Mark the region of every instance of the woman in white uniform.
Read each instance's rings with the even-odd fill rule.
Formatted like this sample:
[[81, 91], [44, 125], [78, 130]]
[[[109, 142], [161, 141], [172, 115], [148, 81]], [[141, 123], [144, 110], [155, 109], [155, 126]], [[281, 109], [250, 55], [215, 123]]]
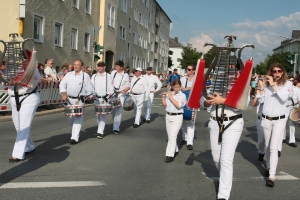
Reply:
[[259, 87], [262, 92], [261, 97], [257, 96], [260, 100], [261, 103], [264, 103], [262, 115], [262, 125], [264, 132], [266, 152], [265, 156], [266, 158], [266, 163], [267, 167], [265, 172], [265, 176], [269, 178], [265, 186], [274, 187], [275, 175], [278, 162], [278, 145], [281, 140], [282, 134], [285, 128], [286, 122], [285, 115], [287, 111], [287, 100], [293, 96], [293, 87], [291, 82], [287, 81], [287, 77], [286, 72], [283, 66], [278, 63], [274, 63], [270, 68], [267, 74], [266, 87], [262, 81], [259, 81]]
[[166, 157], [165, 162], [172, 162], [179, 151], [177, 143], [177, 136], [182, 124], [183, 118], [183, 108], [186, 103], [186, 96], [181, 91], [181, 83], [179, 79], [176, 79], [172, 82], [171, 87], [172, 87], [174, 91], [164, 92], [162, 94], [162, 105], [167, 108], [166, 109], [166, 128], [168, 136], [168, 142], [166, 150]]

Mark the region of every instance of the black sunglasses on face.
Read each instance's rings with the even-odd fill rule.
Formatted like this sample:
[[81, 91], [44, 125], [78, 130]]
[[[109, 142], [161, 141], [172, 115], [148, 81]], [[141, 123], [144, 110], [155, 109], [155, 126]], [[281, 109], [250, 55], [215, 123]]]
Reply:
[[190, 71], [194, 69], [187, 68], [188, 71]]

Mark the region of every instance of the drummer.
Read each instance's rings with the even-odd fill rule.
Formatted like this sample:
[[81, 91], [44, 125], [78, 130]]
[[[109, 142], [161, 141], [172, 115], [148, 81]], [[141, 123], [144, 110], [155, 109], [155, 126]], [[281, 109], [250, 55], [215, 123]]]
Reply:
[[[95, 106], [98, 105], [107, 105], [108, 103], [108, 98], [112, 97], [114, 92], [113, 88], [111, 75], [106, 72], [105, 73], [106, 65], [104, 62], [99, 62], [97, 65], [97, 73], [93, 75], [91, 79], [91, 83], [94, 89], [96, 94], [96, 98], [94, 101]], [[98, 129], [96, 135], [98, 139], [102, 139], [103, 138], [106, 120], [106, 115], [96, 115], [96, 117], [98, 124]]]
[[[80, 60], [78, 59], [74, 61], [74, 71], [67, 73], [60, 83], [60, 91], [62, 95], [62, 100], [67, 100], [69, 106], [70, 105], [80, 105], [84, 106], [85, 102], [85, 100], [91, 99], [95, 99], [94, 92], [91, 84], [90, 77], [87, 73], [83, 72], [82, 70], [84, 63]], [[83, 120], [83, 115], [79, 116], [77, 116], [69, 117], [69, 120], [71, 132], [71, 137], [69, 141], [70, 144], [77, 144], [79, 140], [80, 131]]]
[[131, 93], [133, 98], [134, 104], [134, 111], [135, 121], [133, 125], [133, 128], [138, 128], [140, 125], [141, 116], [143, 104], [145, 102], [148, 100], [149, 93], [150, 93], [148, 84], [147, 80], [142, 74], [142, 69], [140, 68], [136, 68], [134, 72], [134, 76], [135, 75], [132, 79], [131, 84]]
[[[111, 72], [112, 82], [114, 87], [114, 91], [115, 97], [119, 98], [122, 104], [123, 106], [123, 104], [125, 97], [126, 92], [130, 89], [130, 86], [129, 77], [127, 73], [124, 73], [124, 62], [122, 61], [117, 61], [115, 64], [116, 69]], [[122, 107], [116, 108], [115, 107], [112, 111], [113, 127], [113, 133], [118, 134], [119, 134], [123, 108]]]
[[[187, 144], [187, 149], [189, 150], [193, 150], [193, 143], [195, 128], [195, 120], [192, 122], [190, 122], [183, 120], [182, 127], [181, 125], [182, 136], [183, 140], [181, 144], [183, 145]], [[194, 73], [196, 68], [195, 65], [189, 63], [186, 69], [186, 76], [185, 76], [180, 79], [182, 84], [181, 85], [181, 89], [183, 93], [190, 93], [195, 77]], [[196, 117], [196, 113], [195, 112], [195, 117]], [[197, 110], [194, 111], [196, 112]]]

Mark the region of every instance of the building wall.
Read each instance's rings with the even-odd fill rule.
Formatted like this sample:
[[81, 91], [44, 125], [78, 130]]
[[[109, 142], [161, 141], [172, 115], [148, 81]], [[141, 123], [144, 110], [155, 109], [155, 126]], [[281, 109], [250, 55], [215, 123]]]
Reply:
[[180, 68], [182, 67], [180, 63], [180, 62], [177, 61], [178, 58], [182, 58], [181, 54], [183, 50], [181, 49], [183, 48], [176, 47], [178, 48], [173, 47], [175, 48], [170, 48], [170, 51], [173, 51], [173, 55], [168, 55], [171, 57], [173, 66], [172, 65], [171, 70], [173, 73], [173, 69], [177, 68], [178, 69], [178, 73], [182, 75], [184, 75], [185, 71]]
[[[33, 38], [34, 14], [44, 17], [44, 29], [43, 27], [44, 43], [35, 42], [35, 48], [37, 51], [37, 58], [39, 62], [44, 63], [45, 58], [55, 58], [55, 67], [60, 68], [63, 63], [73, 63], [75, 59], [80, 59], [84, 61], [86, 65], [92, 65], [93, 61], [92, 49], [93, 47], [93, 39], [91, 34], [90, 37], [90, 45], [89, 52], [84, 52], [84, 35], [88, 30], [87, 26], [94, 26], [99, 25], [99, 13], [100, 1], [96, 0], [91, 0], [91, 14], [86, 14], [85, 5], [86, 1], [80, 0], [79, 3], [79, 9], [73, 7], [72, 4], [73, 0], [54, 0], [56, 1], [27, 0], [25, 7], [24, 34], [18, 39], [21, 41], [27, 38]], [[10, 0], [10, 1], [1, 1], [1, 9], [8, 13], [1, 13], [1, 19], [5, 18], [7, 19], [6, 24], [9, 24], [9, 28], [5, 29], [4, 34], [15, 32], [19, 32], [19, 21], [15, 18], [18, 16], [19, 8], [19, 0]], [[63, 30], [62, 47], [55, 46], [54, 41], [55, 22], [63, 23]], [[70, 45], [71, 43], [71, 28], [75, 28], [78, 29], [78, 39], [77, 50], [72, 50]], [[2, 7], [3, 2], [4, 2], [4, 7]]]

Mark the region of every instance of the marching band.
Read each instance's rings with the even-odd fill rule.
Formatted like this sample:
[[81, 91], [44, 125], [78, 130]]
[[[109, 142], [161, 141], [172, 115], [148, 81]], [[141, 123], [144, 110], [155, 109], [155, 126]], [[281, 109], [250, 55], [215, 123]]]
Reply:
[[[210, 135], [210, 142], [213, 161], [219, 172], [218, 199], [229, 199], [231, 190], [233, 174], [233, 162], [236, 149], [240, 140], [244, 125], [243, 113], [249, 102], [249, 82], [253, 63], [251, 59], [244, 65], [241, 60], [234, 55], [237, 48], [233, 51], [232, 36], [228, 36], [228, 44], [223, 47], [216, 47], [218, 56], [222, 58], [214, 65], [219, 68], [214, 70], [215, 77], [212, 81], [208, 92], [203, 84], [202, 95], [201, 99], [193, 99], [189, 91], [194, 87], [202, 87], [194, 84], [196, 78], [194, 75], [197, 66], [190, 64], [186, 66], [186, 76], [168, 83], [172, 87], [172, 91], [163, 91], [162, 96], [162, 106], [166, 107], [165, 123], [168, 140], [164, 161], [170, 164], [179, 153], [177, 138], [178, 132], [182, 129], [183, 144], [187, 144], [188, 150], [193, 150], [193, 143], [195, 128], [196, 108], [188, 108], [188, 100], [200, 101], [201, 106], [210, 112], [208, 128]], [[105, 72], [106, 64], [102, 62], [97, 63], [97, 73], [91, 77], [86, 73], [82, 71], [83, 61], [79, 60], [74, 60], [74, 71], [68, 72], [62, 79], [59, 87], [62, 99], [68, 103], [64, 107], [66, 116], [68, 116], [71, 134], [69, 144], [78, 144], [80, 137], [80, 131], [83, 121], [85, 100], [94, 100], [96, 120], [98, 125], [96, 136], [100, 139], [104, 138], [104, 133], [107, 115], [112, 114], [114, 134], [119, 134], [123, 109], [129, 111], [134, 108], [134, 118], [133, 127], [136, 128], [140, 126], [143, 107], [145, 112], [144, 122], [150, 123], [151, 117], [151, 107], [153, 102], [154, 94], [161, 89], [162, 83], [152, 72], [152, 67], [147, 67], [147, 74], [143, 75], [141, 68], [136, 68], [131, 82], [128, 75], [124, 70], [124, 61], [117, 61], [115, 65], [116, 69], [110, 73]], [[269, 178], [265, 184], [269, 187], [274, 187], [275, 177], [282, 140], [286, 140], [285, 129], [288, 120], [289, 130], [289, 146], [296, 147], [295, 141], [295, 120], [290, 117], [300, 101], [300, 84], [294, 87], [288, 79], [286, 72], [281, 64], [275, 63], [270, 68], [265, 78], [258, 79], [257, 85], [252, 92], [253, 96], [252, 106], [257, 107], [257, 120], [256, 124], [258, 136], [258, 161], [262, 162], [266, 159], [265, 176]], [[37, 69], [31, 70], [25, 68], [22, 82], [17, 79], [7, 81], [12, 108], [12, 118], [17, 132], [17, 136], [10, 162], [18, 162], [24, 159], [25, 155], [34, 151], [35, 147], [30, 136], [30, 129], [34, 114], [39, 103], [39, 94], [36, 89], [40, 76]], [[203, 77], [199, 77], [204, 84], [211, 76], [211, 69]], [[239, 55], [244, 47], [255, 47], [250, 45], [239, 48]], [[24, 80], [29, 80], [26, 86]], [[300, 123], [298, 117], [296, 123]], [[244, 70], [240, 73], [241, 67]], [[193, 116], [193, 120], [189, 119]]]

